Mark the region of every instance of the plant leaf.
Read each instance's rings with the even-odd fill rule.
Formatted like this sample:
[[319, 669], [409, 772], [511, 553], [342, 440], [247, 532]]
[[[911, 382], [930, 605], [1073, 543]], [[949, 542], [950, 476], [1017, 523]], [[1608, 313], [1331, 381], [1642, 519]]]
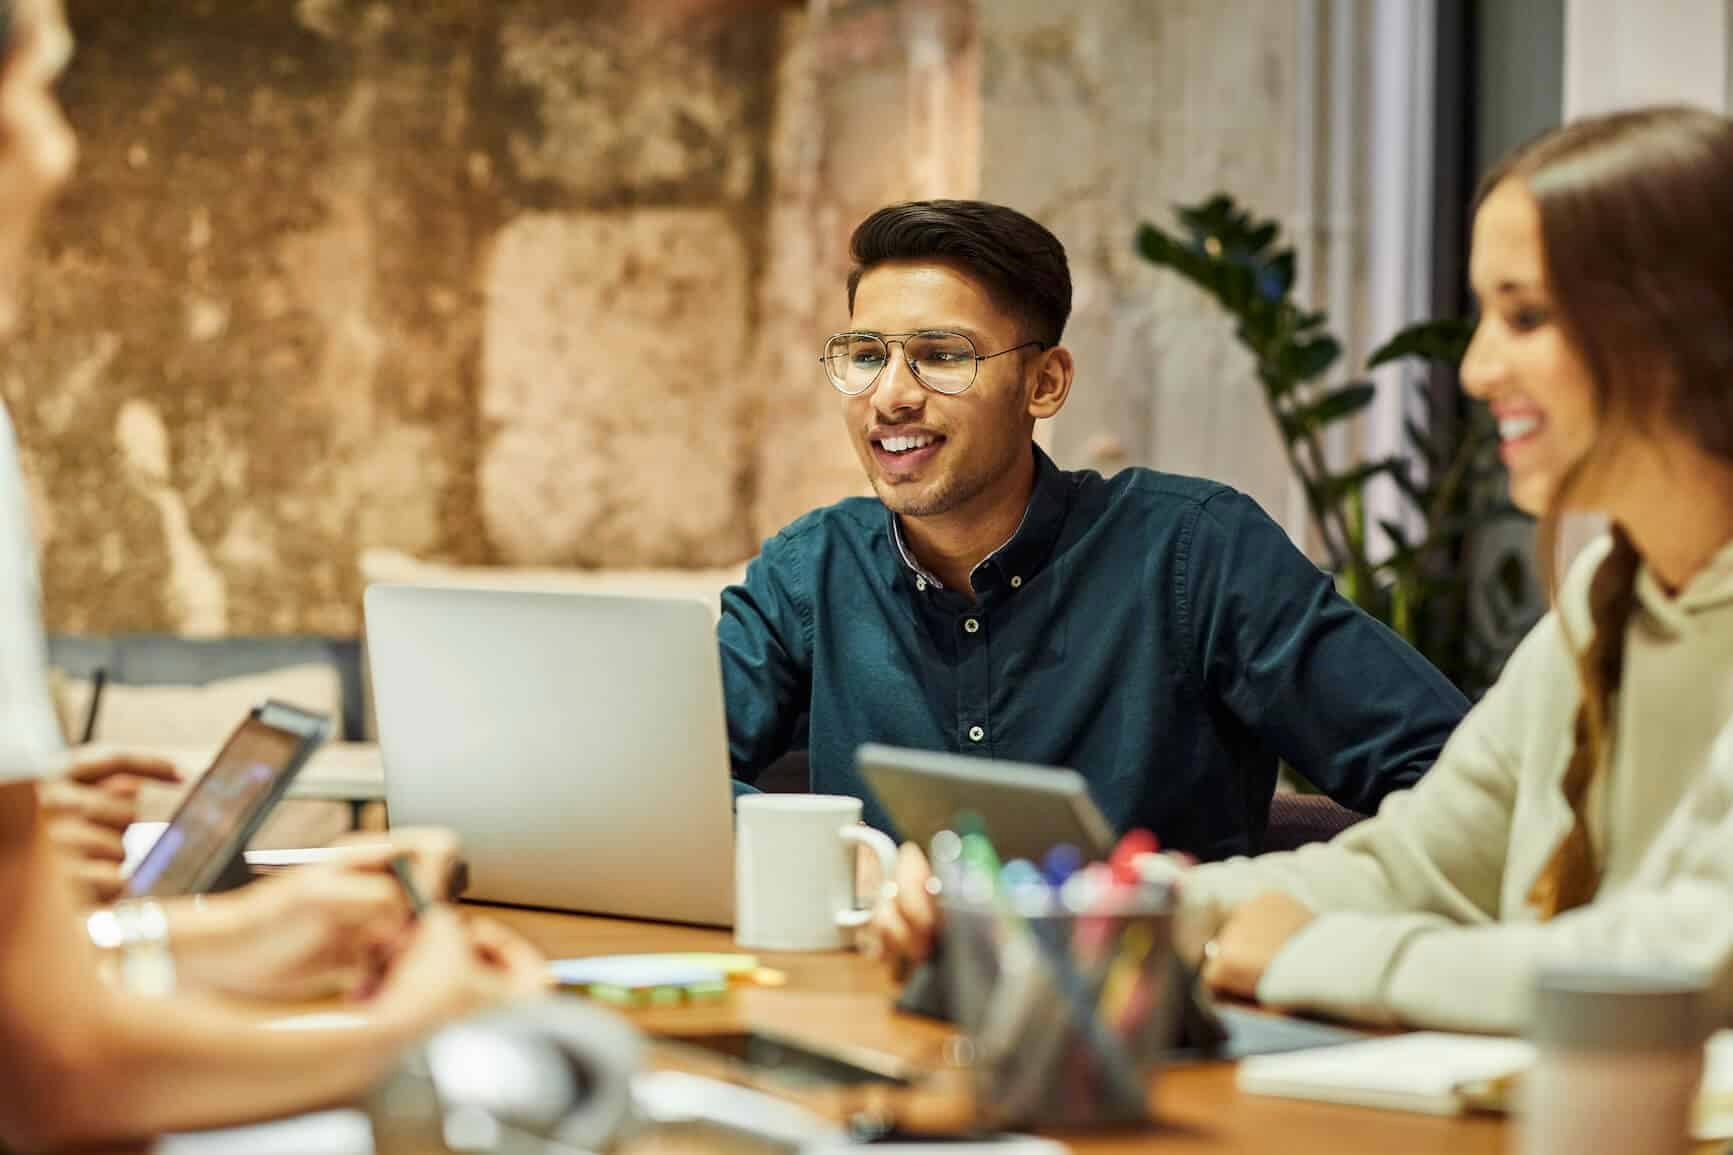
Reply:
[[1388, 458], [1377, 461], [1364, 463], [1344, 473], [1329, 475], [1321, 479], [1321, 486], [1326, 497], [1333, 500], [1359, 493], [1369, 481], [1376, 477], [1403, 467], [1404, 463], [1400, 458]]
[[1284, 371], [1298, 381], [1311, 381], [1321, 376], [1340, 359], [1342, 351], [1340, 344], [1334, 337], [1324, 334], [1308, 340], [1297, 341], [1284, 350], [1282, 356]]
[[1297, 408], [1284, 417], [1283, 423], [1290, 440], [1306, 432], [1315, 430], [1358, 413], [1371, 403], [1376, 393], [1376, 388], [1372, 383], [1362, 382], [1348, 385], [1326, 393], [1313, 402]]
[[1281, 300], [1290, 293], [1295, 279], [1295, 255], [1292, 249], [1285, 249], [1272, 258], [1259, 276], [1260, 289], [1267, 300]]
[[1385, 519], [1379, 519], [1378, 524], [1390, 540], [1395, 548], [1395, 553], [1388, 564], [1394, 563], [1399, 557], [1409, 561], [1415, 553], [1406, 527], [1400, 523]]
[[1430, 486], [1420, 484], [1415, 479], [1413, 471], [1405, 461], [1402, 468], [1390, 471], [1389, 477], [1415, 509], [1423, 514], [1430, 508], [1432, 491]]
[[1243, 315], [1253, 297], [1255, 289], [1252, 270], [1244, 264], [1223, 262], [1219, 266], [1221, 277], [1221, 286], [1219, 294], [1224, 304], [1237, 315]]
[[1427, 464], [1429, 471], [1437, 474], [1444, 463], [1445, 447], [1439, 444], [1439, 439], [1431, 427], [1422, 425], [1412, 418], [1404, 418], [1404, 429], [1411, 447]]
[[1204, 291], [1221, 300], [1221, 263], [1206, 254], [1183, 243], [1156, 227], [1147, 223], [1139, 227], [1137, 242], [1139, 253], [1152, 264], [1171, 270]]
[[1218, 193], [1204, 202], [1190, 206], [1176, 206], [1176, 215], [1189, 232], [1198, 237], [1220, 235], [1230, 230], [1237, 211], [1235, 202], [1226, 194]]
[[1367, 363], [1369, 370], [1402, 358], [1415, 357], [1453, 367], [1459, 366], [1472, 336], [1474, 326], [1462, 319], [1447, 318], [1417, 323], [1402, 329], [1369, 356]]
[[1158, 264], [1167, 264], [1171, 259], [1172, 250], [1178, 247], [1175, 241], [1163, 230], [1152, 224], [1146, 222], [1139, 225], [1136, 235], [1136, 243], [1138, 251], [1145, 259]]

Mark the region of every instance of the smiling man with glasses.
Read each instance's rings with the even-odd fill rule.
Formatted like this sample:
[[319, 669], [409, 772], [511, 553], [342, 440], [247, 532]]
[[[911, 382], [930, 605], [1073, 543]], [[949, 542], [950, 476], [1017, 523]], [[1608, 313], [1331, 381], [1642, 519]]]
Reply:
[[768, 542], [740, 585], [725, 592], [719, 629], [734, 774], [747, 783], [789, 749], [809, 749], [812, 790], [864, 797], [866, 820], [888, 829], [888, 819], [853, 771], [854, 748], [867, 741], [1073, 767], [1088, 779], [1094, 799], [1117, 828], [1148, 827], [1167, 845], [1210, 860], [1259, 850], [1279, 760], [1286, 760], [1343, 804], [1366, 812], [1426, 771], [1467, 707], [1462, 695], [1405, 643], [1337, 595], [1331, 582], [1250, 499], [1218, 483], [1131, 468], [1111, 477], [1061, 470], [1033, 442], [1034, 423], [1059, 413], [1073, 384], [1073, 358], [1061, 342], [1072, 294], [1064, 248], [1046, 228], [1011, 209], [977, 202], [937, 201], [891, 206], [864, 220], [851, 238], [850, 329], [828, 339], [819, 358], [876, 497], [850, 499], [804, 516]]

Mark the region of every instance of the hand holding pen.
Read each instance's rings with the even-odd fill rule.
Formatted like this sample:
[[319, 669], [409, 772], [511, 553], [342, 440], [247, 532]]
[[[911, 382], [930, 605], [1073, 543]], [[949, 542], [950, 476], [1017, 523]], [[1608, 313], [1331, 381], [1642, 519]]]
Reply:
[[413, 876], [411, 855], [399, 852], [388, 861], [388, 867], [403, 893], [410, 910], [412, 921], [418, 921], [429, 908], [429, 904], [420, 889]]
[[376, 1013], [388, 1018], [402, 1017], [424, 1029], [517, 997], [545, 992], [552, 987], [552, 976], [541, 953], [523, 939], [492, 920], [478, 917], [463, 918], [450, 904], [429, 902], [415, 877], [412, 855], [399, 852], [385, 861], [384, 868], [402, 893], [409, 921], [382, 961], [381, 977], [370, 995]]

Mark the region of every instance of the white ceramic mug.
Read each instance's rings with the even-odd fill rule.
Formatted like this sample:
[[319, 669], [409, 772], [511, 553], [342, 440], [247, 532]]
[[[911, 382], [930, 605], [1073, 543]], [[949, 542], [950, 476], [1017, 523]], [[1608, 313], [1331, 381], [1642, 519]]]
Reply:
[[836, 950], [848, 945], [853, 931], [871, 920], [871, 907], [856, 909], [856, 846], [866, 846], [878, 856], [885, 881], [894, 880], [897, 850], [891, 839], [878, 830], [860, 824], [862, 802], [847, 796], [799, 794], [741, 796], [736, 805], [736, 887], [735, 942], [742, 947], [771, 950]]

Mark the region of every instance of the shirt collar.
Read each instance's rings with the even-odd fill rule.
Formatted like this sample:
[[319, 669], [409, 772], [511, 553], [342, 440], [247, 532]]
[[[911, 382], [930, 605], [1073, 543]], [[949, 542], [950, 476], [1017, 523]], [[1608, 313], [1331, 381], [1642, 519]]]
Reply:
[[1715, 554], [1707, 564], [1675, 595], [1669, 595], [1645, 563], [1640, 570], [1635, 583], [1639, 601], [1660, 621], [1678, 633], [1688, 629], [1692, 615], [1733, 601], [1733, 542]]
[[[1067, 487], [1065, 475], [1038, 445], [1032, 445], [1035, 462], [1035, 482], [1031, 497], [1018, 528], [1008, 540], [977, 565], [971, 576], [971, 583], [979, 594], [1000, 583], [1018, 588], [1039, 570], [1049, 556], [1063, 526], [1067, 509]], [[898, 516], [887, 509], [891, 539], [907, 573], [923, 586], [944, 590], [943, 583], [915, 559], [902, 533]]]
[[907, 546], [900, 528], [900, 521], [896, 514], [887, 509], [892, 540], [906, 570], [927, 586], [937, 589], [945, 589], [944, 584], [939, 579], [916, 560]]

